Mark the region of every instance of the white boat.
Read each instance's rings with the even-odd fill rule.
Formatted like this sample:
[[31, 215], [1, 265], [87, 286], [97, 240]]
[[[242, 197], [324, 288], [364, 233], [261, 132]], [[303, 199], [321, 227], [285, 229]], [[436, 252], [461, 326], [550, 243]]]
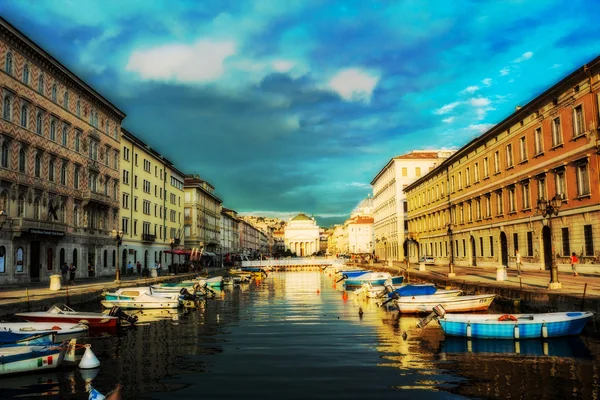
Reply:
[[176, 290], [163, 291], [150, 286], [145, 286], [141, 287], [135, 287], [121, 288], [111, 293], [105, 292], [103, 294], [106, 300], [114, 300], [129, 299], [145, 294], [152, 296], [172, 299], [176, 299], [178, 297], [180, 288]]
[[462, 312], [485, 311], [489, 308], [496, 295], [494, 294], [488, 294], [484, 295], [461, 296], [441, 298], [435, 295], [429, 296], [402, 297], [392, 300], [400, 313], [431, 313], [435, 306], [440, 305], [448, 312]]
[[[123, 309], [160, 309], [177, 308], [179, 305], [179, 300], [149, 295], [145, 293], [143, 293], [137, 296], [126, 298], [124, 297], [112, 299], [107, 298], [100, 303], [105, 307], [109, 308], [117, 306]], [[110, 292], [107, 296], [111, 296]]]
[[82, 337], [87, 335], [89, 329], [87, 325], [78, 323], [69, 323], [63, 322], [59, 323], [53, 322], [0, 322], [0, 331], [5, 331], [19, 333], [30, 333], [35, 334], [54, 333], [54, 343], [62, 343], [63, 341]]
[[26, 372], [57, 368], [63, 361], [67, 347], [67, 343], [59, 346], [10, 346], [1, 348], [0, 357], [0, 375]]
[[387, 280], [391, 278], [391, 274], [384, 272], [367, 272], [354, 277], [349, 277], [347, 278], [345, 273], [342, 279], [346, 279], [344, 283], [347, 287], [361, 287], [365, 283], [369, 283], [375, 286], [380, 286], [385, 284]]
[[48, 322], [61, 324], [66, 322], [79, 324], [80, 323], [86, 324], [92, 329], [116, 329], [119, 321], [121, 317], [114, 315], [101, 313], [87, 312], [82, 312], [76, 311], [61, 303], [57, 303], [52, 306], [46, 311], [31, 312], [17, 313], [16, 316], [31, 322]]

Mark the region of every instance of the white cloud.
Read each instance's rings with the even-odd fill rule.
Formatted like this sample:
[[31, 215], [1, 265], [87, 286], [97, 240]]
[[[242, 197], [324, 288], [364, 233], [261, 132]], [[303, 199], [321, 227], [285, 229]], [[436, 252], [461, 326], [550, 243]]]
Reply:
[[495, 124], [474, 124], [467, 126], [466, 130], [467, 129], [469, 131], [474, 131], [482, 133], [487, 131], [492, 128]]
[[272, 63], [272, 65], [273, 69], [278, 72], [283, 73], [290, 71], [294, 66], [295, 64], [294, 62], [286, 60], [277, 60]]
[[450, 112], [455, 108], [461, 104], [463, 103], [459, 101], [456, 101], [445, 105], [438, 109], [434, 110], [434, 114], [441, 115], [446, 114]]
[[469, 86], [460, 92], [461, 94], [470, 93], [470, 94], [474, 93], [479, 90], [479, 86], [473, 85], [471, 86]]
[[492, 80], [491, 78], [486, 78], [481, 81], [482, 84], [488, 87], [491, 86]]
[[524, 61], [528, 60], [533, 56], [533, 52], [529, 51], [528, 51], [524, 53], [519, 57], [512, 61], [515, 63], [520, 63]]
[[357, 68], [351, 68], [339, 72], [328, 82], [328, 86], [342, 97], [345, 101], [352, 101], [369, 103], [371, 99], [373, 91], [379, 80], [379, 76]]
[[236, 53], [236, 44], [229, 41], [218, 42], [209, 40], [200, 40], [191, 45], [172, 44], [155, 47], [143, 50], [137, 50], [132, 53], [126, 66], [126, 70], [138, 73], [142, 79], [159, 80], [173, 80], [181, 82], [192, 83], [208, 82], [216, 80], [222, 76], [225, 71], [224, 63], [226, 59]]
[[508, 67], [504, 67], [504, 68], [499, 71], [499, 72], [501, 76], [505, 76], [509, 74], [510, 72], [510, 68]]
[[348, 186], [362, 188], [369, 188], [371, 187], [370, 184], [359, 182], [353, 182], [349, 184], [348, 185]]
[[442, 120], [445, 123], [452, 123], [455, 119], [455, 117], [453, 116], [446, 118]]
[[475, 98], [471, 98], [469, 101], [472, 106], [477, 107], [484, 107], [488, 106], [491, 102], [488, 98], [482, 97], [479, 97]]

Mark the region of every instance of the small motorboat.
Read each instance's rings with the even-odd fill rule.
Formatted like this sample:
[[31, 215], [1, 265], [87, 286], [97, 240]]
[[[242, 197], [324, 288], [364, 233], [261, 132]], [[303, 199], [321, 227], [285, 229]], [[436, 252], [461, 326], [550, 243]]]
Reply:
[[109, 314], [89, 312], [78, 312], [63, 304], [58, 303], [53, 305], [46, 311], [17, 313], [15, 315], [27, 321], [34, 322], [69, 323], [73, 323], [77, 324], [81, 323], [90, 327], [90, 329], [116, 329], [121, 318], [125, 318], [124, 313], [120, 313], [119, 310], [111, 310]]
[[337, 272], [348, 279], [355, 278], [364, 274], [367, 273], [374, 272], [370, 270], [365, 270], [359, 269], [357, 270], [347, 270], [339, 271]]
[[137, 287], [121, 288], [115, 291], [110, 293], [105, 291], [103, 294], [105, 300], [115, 300], [132, 299], [143, 294], [145, 294], [157, 297], [161, 297], [173, 299], [177, 298], [181, 289], [178, 287], [170, 288], [167, 290], [156, 289], [152, 286], [145, 286], [141, 287]]
[[[446, 314], [437, 318], [445, 334], [451, 336], [460, 336], [470, 338], [493, 339], [516, 339], [549, 338], [579, 335], [594, 313], [587, 312], [566, 312], [519, 314]], [[448, 311], [445, 305], [441, 306]]]
[[68, 346], [65, 342], [63, 345], [40, 345], [14, 346], [2, 347], [0, 353], [0, 375], [37, 371], [44, 369], [51, 369], [56, 368], [62, 363]]
[[158, 309], [177, 308], [179, 305], [179, 301], [177, 298], [173, 299], [155, 296], [142, 293], [138, 296], [130, 297], [115, 298], [114, 294], [108, 293], [105, 297], [114, 298], [113, 301], [106, 298], [101, 303], [103, 307], [110, 308], [116, 306], [123, 309]]
[[7, 332], [34, 334], [55, 334], [54, 339], [54, 343], [60, 343], [66, 340], [68, 340], [82, 337], [87, 335], [89, 329], [87, 325], [80, 323], [56, 322], [0, 322], [0, 333]]
[[[10, 346], [48, 345], [54, 343], [55, 335], [53, 331], [38, 333], [25, 332], [0, 331], [0, 347]], [[0, 355], [2, 355], [2, 349], [0, 348]]]
[[344, 274], [345, 283], [346, 287], [361, 287], [365, 283], [369, 283], [374, 286], [380, 286], [385, 284], [387, 280], [391, 278], [390, 274], [386, 272], [369, 272], [354, 278], [348, 278]]
[[396, 299], [391, 299], [395, 304], [400, 313], [431, 313], [436, 306], [440, 305], [448, 312], [463, 312], [486, 311], [494, 300], [496, 294], [487, 294], [483, 295], [475, 295], [465, 296], [445, 297], [441, 297], [434, 295], [424, 296], [400, 297]]
[[211, 278], [205, 279], [206, 284], [208, 287], [217, 288], [221, 288], [223, 285], [223, 277], [221, 276], [217, 276]]

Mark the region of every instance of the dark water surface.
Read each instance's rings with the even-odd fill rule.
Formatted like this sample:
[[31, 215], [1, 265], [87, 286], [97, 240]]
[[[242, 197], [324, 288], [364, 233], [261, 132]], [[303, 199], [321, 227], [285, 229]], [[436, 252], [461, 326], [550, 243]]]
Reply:
[[[594, 399], [599, 397], [600, 343], [596, 338], [580, 337], [547, 341], [475, 341], [470, 343], [462, 339], [445, 339], [436, 322], [420, 330], [416, 328], [417, 317], [396, 317], [396, 313], [377, 308], [371, 301], [359, 300], [351, 293], [345, 297], [339, 284], [334, 289], [332, 277], [317, 271], [273, 273], [263, 280], [241, 287], [229, 287], [199, 310], [174, 312], [158, 311], [142, 317], [139, 326], [123, 331], [119, 335], [86, 338], [102, 365], [92, 385], [106, 395], [118, 382], [124, 386], [124, 399], [374, 399], [407, 398], [433, 399], [472, 398], [537, 398], [556, 399], [571, 398]], [[47, 373], [0, 378], [0, 399], [19, 398], [88, 399], [81, 371], [74, 367]], [[100, 304], [90, 304], [87, 309], [100, 310]], [[360, 306], [365, 311], [361, 318], [358, 312]]]

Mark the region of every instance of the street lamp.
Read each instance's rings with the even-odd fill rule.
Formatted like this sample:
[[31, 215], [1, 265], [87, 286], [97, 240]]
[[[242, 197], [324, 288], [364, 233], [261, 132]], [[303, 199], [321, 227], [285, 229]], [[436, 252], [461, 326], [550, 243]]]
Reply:
[[552, 255], [550, 275], [550, 281], [548, 287], [550, 289], [561, 289], [561, 284], [558, 279], [558, 268], [556, 264], [555, 251], [552, 238], [552, 217], [558, 216], [559, 210], [562, 204], [562, 195], [556, 194], [550, 201], [543, 198], [538, 199], [537, 206], [538, 212], [539, 210], [543, 217], [548, 219], [548, 227], [550, 231], [550, 242], [552, 250]]
[[449, 268], [448, 277], [454, 277], [455, 275], [453, 261], [454, 263], [454, 253], [453, 248], [454, 250], [452, 236], [453, 233], [452, 228], [452, 224], [450, 223], [449, 222], [447, 231], [449, 238], [450, 251]]
[[112, 231], [112, 236], [115, 241], [117, 250], [116, 253], [116, 271], [115, 282], [120, 282], [120, 274], [119, 259], [120, 255], [119, 248], [121, 246], [122, 242], [123, 235], [123, 231], [118, 231], [114, 228]]
[[175, 238], [170, 238], [170, 244], [172, 260], [171, 265], [171, 272], [175, 273], [176, 275], [176, 269], [174, 263], [174, 252], [175, 242]]

